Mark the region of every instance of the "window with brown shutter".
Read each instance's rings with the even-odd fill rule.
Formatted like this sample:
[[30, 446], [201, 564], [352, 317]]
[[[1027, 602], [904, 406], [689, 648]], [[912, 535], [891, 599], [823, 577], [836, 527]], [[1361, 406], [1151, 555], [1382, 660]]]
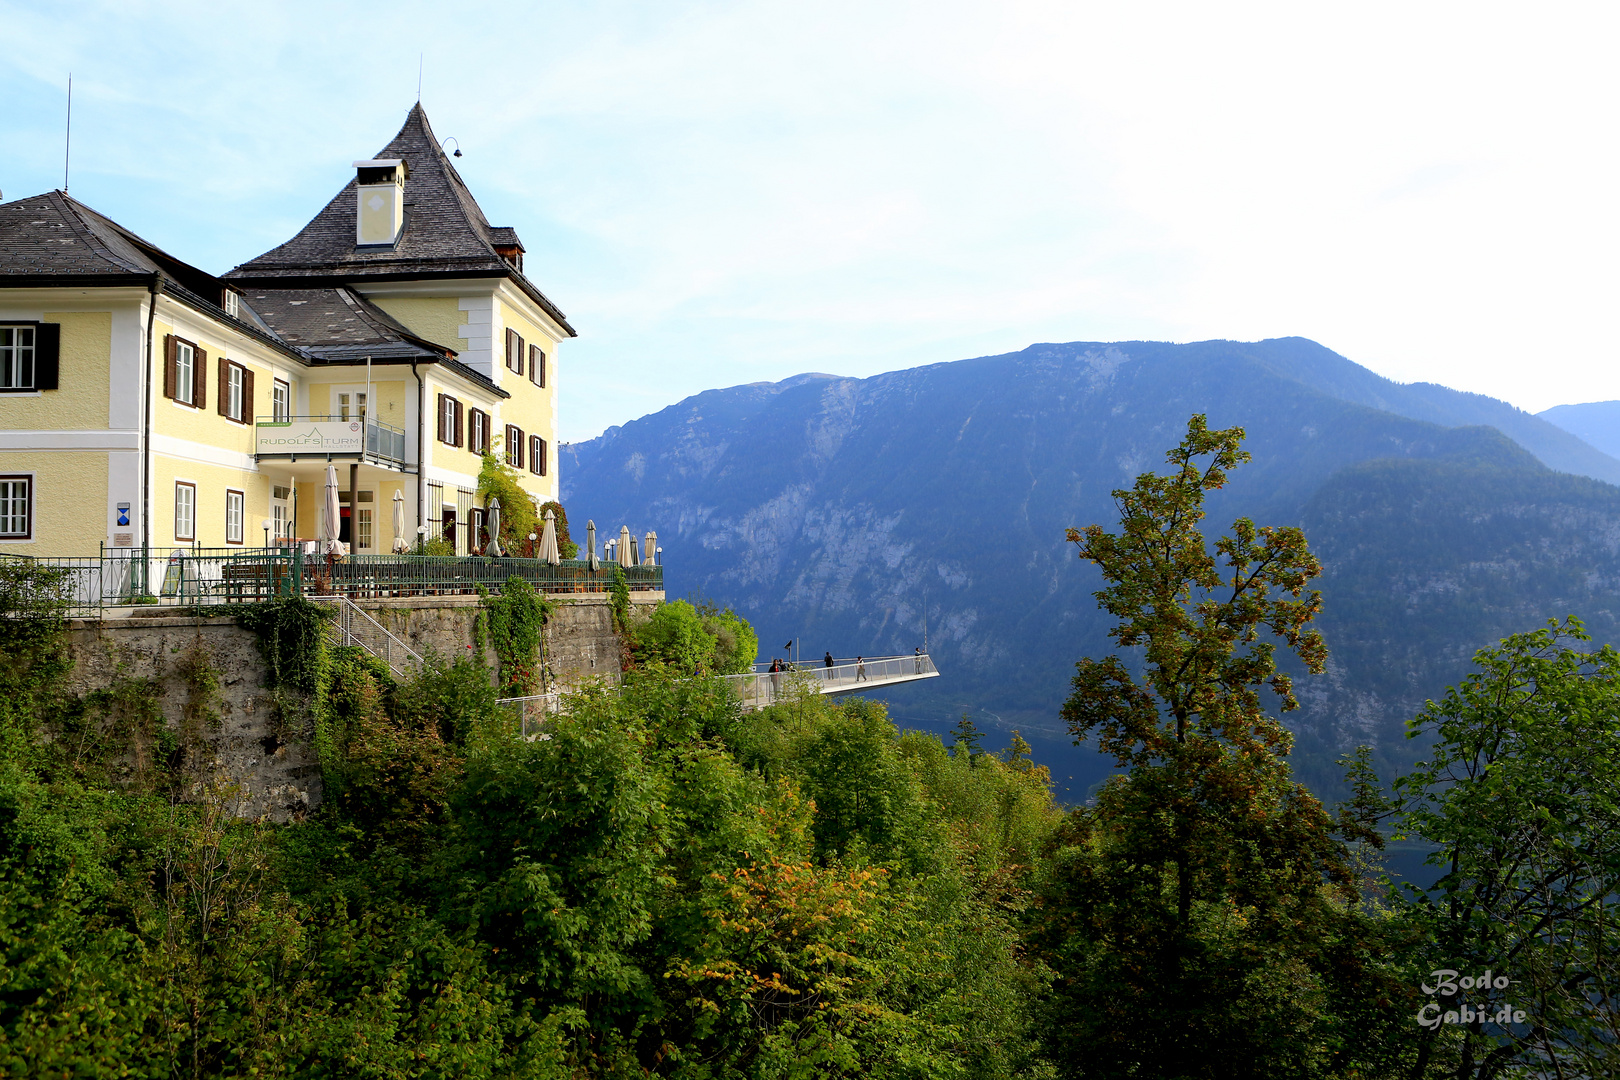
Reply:
[[441, 442], [447, 442], [446, 407], [447, 396], [441, 393], [436, 396], [436, 439]]
[[538, 345], [531, 345], [529, 351], [529, 377], [531, 382], [542, 388], [546, 386], [546, 354]]
[[254, 421], [254, 374], [251, 369], [244, 368], [242, 379], [242, 401], [241, 414], [238, 418], [239, 423], [249, 424]]
[[454, 406], [454, 438], [453, 445], [461, 448], [464, 444], [464, 430], [463, 426], [464, 412], [462, 403], [458, 400], [452, 399]]
[[218, 373], [217, 406], [219, 415], [231, 417], [229, 398], [230, 372], [231, 362], [221, 355], [218, 359]]
[[531, 472], [543, 476], [547, 474], [547, 441], [538, 436], [530, 436], [530, 456], [529, 467]]

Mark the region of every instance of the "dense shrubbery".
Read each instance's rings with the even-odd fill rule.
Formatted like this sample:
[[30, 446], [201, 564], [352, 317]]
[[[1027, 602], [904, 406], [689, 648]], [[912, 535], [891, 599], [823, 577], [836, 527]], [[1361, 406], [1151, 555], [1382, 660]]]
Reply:
[[[1035, 858], [1059, 818], [1043, 772], [1021, 759], [952, 757], [934, 738], [898, 734], [877, 704], [809, 699], [745, 715], [718, 683], [633, 672], [622, 691], [586, 690], [532, 742], [518, 738], [494, 711], [487, 675], [469, 660], [435, 668], [401, 686], [361, 653], [321, 649], [313, 676], [330, 745], [327, 803], [307, 821], [279, 826], [237, 820], [228, 780], [192, 772], [189, 801], [173, 802], [166, 787], [83, 782], [56, 741], [0, 764], [0, 1063], [10, 1074], [344, 1076], [575, 1076], [583, 1073], [762, 1076], [862, 1070], [888, 1075], [1003, 1076], [1032, 1062], [1031, 1006], [1045, 979], [1018, 944]], [[299, 656], [298, 620], [256, 613], [279, 644]]]

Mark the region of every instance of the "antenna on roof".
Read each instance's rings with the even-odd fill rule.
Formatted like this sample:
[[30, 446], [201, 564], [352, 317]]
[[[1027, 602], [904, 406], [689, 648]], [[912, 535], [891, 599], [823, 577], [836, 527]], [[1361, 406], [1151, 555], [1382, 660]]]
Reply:
[[422, 81], [422, 75], [425, 53], [419, 53], [419, 74], [418, 85], [417, 104], [419, 105], [421, 101]]
[[68, 76], [67, 103], [67, 113], [64, 152], [64, 182], [62, 190], [65, 195], [68, 190], [68, 185], [71, 138], [71, 72]]

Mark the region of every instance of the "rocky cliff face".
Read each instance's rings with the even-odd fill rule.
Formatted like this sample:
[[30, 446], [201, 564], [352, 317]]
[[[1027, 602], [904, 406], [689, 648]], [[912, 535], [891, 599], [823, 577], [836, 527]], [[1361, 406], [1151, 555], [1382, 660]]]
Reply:
[[[1550, 472], [1543, 463], [1619, 480], [1620, 465], [1556, 428], [1499, 402], [1447, 390], [1392, 384], [1311, 342], [1288, 339], [1262, 343], [1072, 343], [852, 380], [819, 374], [708, 392], [563, 451], [563, 496], [573, 518], [593, 517], [604, 530], [659, 531], [671, 594], [699, 593], [734, 606], [757, 624], [767, 650], [795, 638], [804, 654], [906, 653], [926, 639], [947, 677], [889, 694], [894, 711], [907, 722], [945, 728], [965, 709], [990, 726], [1019, 727], [1044, 747], [1074, 795], [1102, 773], [1095, 759], [1070, 749], [1055, 716], [1077, 657], [1111, 651], [1091, 593], [1100, 584], [1063, 541], [1065, 527], [1117, 521], [1110, 493], [1161, 462], [1195, 411], [1215, 426], [1242, 425], [1254, 459], [1211, 504], [1210, 531], [1244, 515], [1266, 524], [1305, 524], [1328, 564], [1326, 630], [1346, 643], [1294, 722], [1306, 775], [1326, 786], [1335, 752], [1346, 743], [1375, 740], [1406, 754], [1399, 724], [1491, 635], [1536, 625], [1571, 602], [1605, 609], [1612, 591], [1607, 571], [1594, 571], [1584, 592], [1565, 589], [1566, 568], [1591, 565], [1620, 519], [1619, 488]], [[1412, 667], [1405, 681], [1388, 679], [1378, 664], [1415, 647], [1450, 660]], [[1433, 542], [1421, 552], [1368, 545], [1374, 521], [1394, 536], [1419, 532]], [[1475, 502], [1424, 500], [1427, 486], [1464, 483], [1444, 469], [1463, 469]], [[1370, 462], [1430, 463], [1398, 484], [1382, 473], [1356, 470]], [[1509, 555], [1492, 546], [1506, 522], [1518, 523]], [[1504, 476], [1529, 477], [1506, 502], [1495, 495]], [[1467, 534], [1470, 555], [1456, 555], [1455, 539]]]

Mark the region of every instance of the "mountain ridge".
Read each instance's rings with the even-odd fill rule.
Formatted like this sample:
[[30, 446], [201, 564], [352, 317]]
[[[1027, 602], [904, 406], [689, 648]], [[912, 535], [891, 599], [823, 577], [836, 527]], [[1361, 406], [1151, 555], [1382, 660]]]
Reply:
[[[800, 640], [815, 653], [908, 652], [927, 636], [948, 678], [890, 695], [902, 717], [939, 725], [964, 708], [1039, 735], [1083, 776], [1096, 776], [1096, 764], [1069, 750], [1055, 715], [1076, 658], [1113, 652], [1090, 593], [1099, 583], [1062, 540], [1066, 527], [1117, 521], [1110, 493], [1161, 464], [1194, 412], [1206, 413], [1211, 427], [1244, 426], [1254, 460], [1209, 500], [1211, 534], [1241, 514], [1264, 524], [1304, 524], [1313, 499], [1340, 473], [1368, 504], [1414, 498], [1413, 478], [1442, 472], [1345, 473], [1369, 461], [1428, 461], [1453, 469], [1447, 476], [1557, 477], [1547, 458], [1597, 474], [1568, 496], [1620, 517], [1603, 495], [1620, 464], [1545, 422], [1487, 398], [1392, 383], [1303, 338], [1251, 343], [1045, 342], [1014, 353], [909, 368], [864, 378], [819, 377], [706, 391], [563, 451], [563, 498], [573, 515], [660, 532], [671, 596], [695, 591], [731, 605], [754, 621], [764, 642]], [[1359, 698], [1351, 681], [1292, 718], [1315, 783], [1326, 784], [1333, 751], [1352, 738], [1367, 738], [1399, 757], [1401, 711], [1440, 688], [1427, 685], [1456, 666], [1411, 668], [1412, 678]], [[1533, 573], [1502, 586], [1513, 596], [1466, 626], [1452, 608], [1434, 608], [1463, 656], [1520, 614], [1534, 625], [1560, 604], [1565, 577]], [[1360, 561], [1355, 577], [1333, 579], [1347, 609], [1363, 610], [1381, 586]], [[1452, 427], [1365, 403], [1370, 400], [1473, 422]], [[1358, 529], [1356, 522], [1321, 515], [1317, 529]], [[1362, 647], [1345, 655], [1363, 668], [1380, 662]], [[1488, 490], [1466, 514], [1497, 513]], [[1393, 504], [1367, 520], [1403, 521]], [[1311, 541], [1329, 551], [1336, 538], [1324, 533]], [[1507, 436], [1489, 419], [1503, 420], [1520, 438]], [[1443, 503], [1444, 512], [1465, 515], [1461, 504]]]

